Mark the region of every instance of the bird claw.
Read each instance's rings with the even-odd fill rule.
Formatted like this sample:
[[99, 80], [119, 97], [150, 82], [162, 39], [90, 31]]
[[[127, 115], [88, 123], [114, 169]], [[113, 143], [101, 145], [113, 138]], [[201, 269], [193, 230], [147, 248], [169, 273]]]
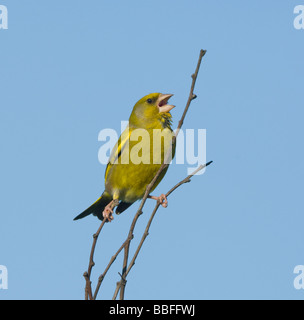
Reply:
[[108, 219], [105, 221], [110, 222], [113, 220], [114, 220], [113, 213], [113, 209], [119, 204], [119, 200], [118, 199], [114, 199], [105, 207], [103, 212], [102, 214], [104, 218], [104, 219]]
[[158, 197], [158, 203], [160, 204], [165, 208], [167, 208], [168, 204], [168, 201], [166, 195], [162, 194]]
[[158, 197], [153, 196], [149, 196], [149, 198], [156, 200], [158, 204], [160, 204], [162, 207], [167, 208], [168, 204], [168, 202], [167, 198], [165, 194], [162, 194]]
[[103, 214], [104, 219], [107, 219], [108, 222], [110, 222], [114, 219], [113, 215], [113, 211], [110, 205], [107, 205], [104, 210], [102, 214]]

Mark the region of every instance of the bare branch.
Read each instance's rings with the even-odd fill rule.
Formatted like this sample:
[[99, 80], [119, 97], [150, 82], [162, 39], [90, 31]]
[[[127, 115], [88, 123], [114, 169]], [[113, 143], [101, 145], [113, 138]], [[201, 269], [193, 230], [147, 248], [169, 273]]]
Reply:
[[85, 300], [89, 300], [87, 299], [93, 300], [91, 284], [90, 278], [91, 276], [92, 269], [95, 264], [93, 258], [94, 260], [94, 256], [97, 240], [104, 225], [106, 221], [106, 219], [104, 219], [101, 224], [98, 230], [97, 231], [93, 236], [93, 242], [91, 250], [89, 264], [87, 273], [86, 271], [83, 276], [84, 276], [86, 282], [85, 291]]
[[182, 116], [179, 122], [178, 127], [176, 131], [175, 137], [177, 138], [177, 137], [182, 126], [184, 122], [184, 120], [189, 109], [190, 105], [193, 100], [197, 98], [198, 97], [194, 94], [194, 90], [197, 78], [201, 63], [202, 59], [205, 55], [207, 51], [205, 50], [200, 50], [200, 53], [196, 69], [194, 74], [192, 74], [192, 82], [188, 99], [187, 103]]
[[118, 250], [112, 257], [103, 274], [98, 278], [98, 282], [94, 294], [93, 300], [96, 300], [99, 290], [103, 280], [105, 277], [108, 271], [116, 259], [119, 254], [126, 245], [129, 240], [128, 238], [121, 246]]
[[[155, 215], [161, 204], [157, 203], [152, 213], [145, 230], [141, 240], [135, 253], [126, 272], [125, 278], [127, 276], [134, 265], [137, 257], [146, 238], [149, 234], [149, 230]], [[168, 197], [178, 188], [184, 184], [190, 182], [192, 177], [198, 173], [200, 171], [212, 163], [212, 161], [211, 161], [206, 164], [200, 166], [191, 174], [177, 184], [171, 189], [166, 193], [166, 197]]]
[[[142, 210], [149, 195], [158, 178], [163, 170], [169, 166], [168, 161], [171, 156], [171, 150], [169, 150], [165, 157], [162, 165], [149, 185], [147, 186], [145, 194], [142, 200], [139, 208], [133, 219], [128, 235], [128, 239], [130, 239], [131, 235], [133, 236], [134, 229], [137, 221], [139, 217], [142, 213]], [[180, 120], [172, 143], [174, 144], [182, 126], [185, 118], [190, 106], [191, 102], [197, 97], [194, 93], [194, 90], [202, 59], [206, 53], [206, 50], [201, 50], [195, 72], [192, 75], [192, 81], [189, 95], [187, 103], [182, 116]], [[122, 279], [125, 279], [127, 270], [128, 261], [130, 245], [131, 240], [129, 240], [126, 245], [124, 249], [124, 258], [122, 272]], [[119, 281], [120, 291], [120, 300], [124, 300], [124, 294], [126, 281]]]

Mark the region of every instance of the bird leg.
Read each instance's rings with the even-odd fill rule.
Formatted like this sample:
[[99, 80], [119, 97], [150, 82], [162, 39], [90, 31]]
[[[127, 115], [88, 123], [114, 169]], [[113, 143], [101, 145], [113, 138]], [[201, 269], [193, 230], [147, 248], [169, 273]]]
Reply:
[[157, 197], [149, 195], [148, 198], [156, 200], [157, 202], [158, 203], [164, 207], [165, 209], [168, 205], [168, 201], [167, 198], [165, 194], [162, 194], [158, 197]]
[[113, 214], [113, 209], [117, 206], [119, 202], [118, 199], [114, 199], [116, 200], [112, 200], [104, 209], [103, 213], [102, 213], [104, 218], [107, 219], [107, 222], [111, 222], [114, 218], [112, 214]]

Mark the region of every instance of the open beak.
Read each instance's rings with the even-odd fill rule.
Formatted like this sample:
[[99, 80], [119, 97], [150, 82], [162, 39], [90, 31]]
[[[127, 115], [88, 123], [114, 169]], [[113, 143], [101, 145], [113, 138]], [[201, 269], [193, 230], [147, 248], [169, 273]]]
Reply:
[[175, 106], [173, 105], [169, 105], [167, 104], [169, 99], [174, 95], [172, 94], [161, 94], [157, 101], [157, 105], [160, 113], [166, 113], [172, 110]]

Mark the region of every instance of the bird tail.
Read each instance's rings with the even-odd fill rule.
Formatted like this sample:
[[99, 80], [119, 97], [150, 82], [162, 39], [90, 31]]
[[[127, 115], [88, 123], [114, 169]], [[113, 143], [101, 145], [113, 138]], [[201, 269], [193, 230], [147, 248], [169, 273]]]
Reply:
[[74, 221], [77, 220], [81, 219], [91, 214], [98, 217], [101, 220], [103, 220], [103, 217], [102, 212], [103, 212], [105, 207], [112, 201], [112, 196], [105, 191], [99, 199], [95, 202], [88, 208], [76, 217], [75, 216]]

